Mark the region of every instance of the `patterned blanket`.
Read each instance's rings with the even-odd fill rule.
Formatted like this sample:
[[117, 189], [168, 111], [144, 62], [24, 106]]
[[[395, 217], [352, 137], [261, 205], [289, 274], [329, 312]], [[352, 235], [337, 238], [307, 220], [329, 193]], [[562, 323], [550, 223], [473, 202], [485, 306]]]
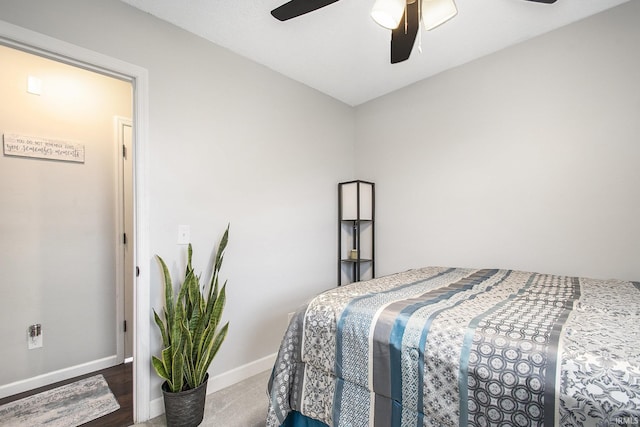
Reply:
[[270, 402], [267, 427], [279, 427], [291, 410], [333, 426], [348, 427], [381, 426], [592, 426], [640, 425], [640, 283], [614, 280], [607, 281], [506, 270], [484, 270], [430, 267], [340, 287], [320, 294], [294, 316], [283, 339], [270, 382]]

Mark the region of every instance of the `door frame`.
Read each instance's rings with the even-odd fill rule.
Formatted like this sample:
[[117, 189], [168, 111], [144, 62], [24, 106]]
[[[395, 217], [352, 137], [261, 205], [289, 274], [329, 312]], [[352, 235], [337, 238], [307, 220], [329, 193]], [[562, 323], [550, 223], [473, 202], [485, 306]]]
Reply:
[[[148, 144], [148, 72], [145, 68], [60, 40], [0, 20], [0, 41], [3, 45], [112, 77], [131, 82], [133, 94], [133, 133], [134, 149], [133, 157], [134, 179], [134, 222], [135, 232], [134, 265], [146, 267], [149, 265], [149, 229], [147, 172]], [[134, 423], [142, 422], [149, 419], [150, 393], [150, 324], [149, 320], [150, 306], [150, 272], [148, 268], [140, 268], [135, 280], [133, 329], [134, 337], [133, 385]]]

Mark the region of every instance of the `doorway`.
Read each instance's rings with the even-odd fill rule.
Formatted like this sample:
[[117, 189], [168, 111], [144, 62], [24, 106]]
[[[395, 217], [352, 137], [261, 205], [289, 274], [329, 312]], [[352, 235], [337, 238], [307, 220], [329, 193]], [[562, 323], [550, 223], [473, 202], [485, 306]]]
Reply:
[[[101, 74], [130, 82], [133, 101], [132, 139], [135, 143], [132, 156], [133, 172], [133, 217], [136, 225], [133, 231], [133, 265], [138, 265], [138, 259], [148, 259], [148, 223], [145, 168], [146, 143], [148, 108], [148, 75], [145, 69], [113, 58], [0, 21], [0, 45], [20, 50]], [[148, 320], [149, 306], [149, 271], [135, 269], [134, 310], [133, 325], [128, 325], [128, 330], [133, 332], [133, 348], [134, 360], [133, 364], [134, 386], [134, 422], [144, 421], [149, 418], [150, 371], [149, 364], [144, 362], [149, 359], [150, 354], [147, 343], [150, 333]]]
[[[0, 127], [3, 139], [3, 154], [0, 158], [0, 218], [3, 238], [0, 242], [0, 286], [3, 295], [0, 310], [10, 326], [3, 329], [2, 359], [14, 368], [0, 372], [0, 385], [17, 384], [27, 388], [36, 377], [43, 382], [55, 381], [60, 376], [76, 376], [89, 369], [97, 370], [123, 362], [116, 351], [127, 334], [121, 337], [116, 319], [126, 293], [118, 291], [126, 282], [131, 283], [133, 258], [122, 230], [133, 236], [132, 211], [132, 165], [114, 136], [114, 117], [132, 115], [131, 82], [97, 73], [7, 46], [0, 46], [0, 86], [4, 104], [12, 107], [0, 109]], [[131, 152], [131, 120], [123, 133]], [[36, 339], [25, 339], [24, 329], [37, 330]], [[117, 253], [124, 256], [121, 269]]]

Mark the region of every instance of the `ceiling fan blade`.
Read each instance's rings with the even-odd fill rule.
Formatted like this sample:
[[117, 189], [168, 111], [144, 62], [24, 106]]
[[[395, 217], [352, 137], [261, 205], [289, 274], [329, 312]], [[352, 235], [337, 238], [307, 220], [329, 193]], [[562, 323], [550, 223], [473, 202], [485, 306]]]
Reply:
[[556, 2], [558, 0], [527, 0], [530, 1], [542, 3], [551, 4]]
[[277, 20], [284, 21], [311, 12], [338, 1], [339, 0], [292, 0], [271, 11], [271, 13]]
[[411, 53], [418, 30], [419, 24], [418, 2], [417, 1], [407, 4], [404, 14], [401, 20], [397, 29], [392, 30], [391, 45], [391, 62], [392, 64], [404, 61], [408, 59]]

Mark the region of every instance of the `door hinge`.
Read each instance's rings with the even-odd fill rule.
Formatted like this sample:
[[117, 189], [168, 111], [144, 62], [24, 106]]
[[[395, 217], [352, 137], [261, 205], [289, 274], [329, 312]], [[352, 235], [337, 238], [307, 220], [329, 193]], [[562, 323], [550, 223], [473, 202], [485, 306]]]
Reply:
[[127, 244], [127, 237], [126, 233], [123, 233], [123, 244]]
[[136, 277], [139, 277], [140, 273], [140, 270], [138, 266], [136, 266]]
[[122, 154], [125, 159], [127, 158], [127, 149], [125, 145], [123, 144], [122, 149], [122, 151], [123, 149]]
[[127, 322], [125, 319], [123, 322], [123, 331], [126, 332], [127, 332]]

